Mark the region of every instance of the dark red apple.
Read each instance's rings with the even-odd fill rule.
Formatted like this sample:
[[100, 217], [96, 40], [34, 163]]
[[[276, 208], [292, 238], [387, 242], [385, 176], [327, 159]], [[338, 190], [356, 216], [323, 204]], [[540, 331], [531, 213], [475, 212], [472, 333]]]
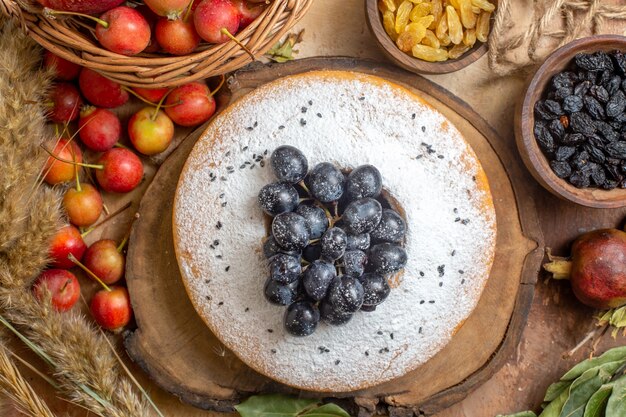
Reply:
[[80, 114], [79, 125], [79, 135], [82, 141], [88, 148], [97, 152], [103, 152], [112, 148], [119, 140], [121, 133], [121, 123], [119, 118], [112, 112], [106, 109], [98, 108], [91, 106], [85, 106]]
[[44, 56], [43, 64], [45, 68], [52, 68], [55, 74], [56, 80], [68, 81], [75, 80], [78, 76], [81, 68], [80, 66], [65, 59], [56, 55], [49, 51], [45, 51]]
[[245, 0], [233, 0], [234, 5], [238, 10], [240, 14], [241, 18], [239, 30], [243, 29], [252, 23], [256, 18], [260, 16], [265, 9], [265, 4], [251, 4]]
[[165, 95], [170, 90], [167, 88], [150, 89], [146, 88], [134, 87], [133, 90], [136, 93], [141, 97], [154, 104], [158, 104]]
[[155, 13], [148, 7], [144, 4], [139, 4], [135, 9], [144, 16], [149, 25], [151, 33], [151, 37], [150, 42], [144, 50], [145, 53], [153, 53], [159, 51], [159, 46], [156, 38], [154, 29], [159, 16]]
[[192, 22], [181, 19], [172, 20], [165, 18], [160, 18], [155, 28], [157, 42], [161, 45], [162, 50], [173, 55], [185, 55], [194, 51], [200, 42], [200, 38]]
[[102, 155], [97, 162], [103, 168], [96, 170], [96, 178], [102, 189], [108, 192], [121, 193], [125, 193], [130, 191], [137, 187], [142, 180], [144, 171], [142, 162], [132, 151], [122, 148], [113, 148]]
[[79, 76], [79, 85], [84, 97], [91, 103], [99, 107], [112, 108], [120, 106], [126, 103], [129, 99], [129, 94], [123, 89], [121, 85], [104, 77], [91, 69], [83, 68]]
[[104, 329], [115, 332], [119, 331], [129, 323], [132, 317], [132, 308], [128, 291], [123, 287], [111, 287], [110, 292], [104, 289], [97, 292], [93, 297], [90, 303], [90, 310], [96, 322]]
[[100, 18], [102, 22], [97, 24], [95, 33], [96, 37], [103, 46], [110, 51], [124, 55], [131, 56], [135, 55], [143, 51], [147, 47], [150, 42], [151, 36], [150, 27], [143, 15], [134, 9], [126, 6], [119, 6], [104, 13]]
[[50, 95], [50, 99], [52, 103], [52, 107], [48, 117], [52, 122], [59, 123], [67, 123], [72, 121], [77, 118], [82, 104], [82, 100], [79, 91], [73, 84], [66, 82], [61, 82], [53, 85]]
[[194, 24], [198, 33], [201, 38], [210, 43], [222, 43], [227, 42], [231, 39], [224, 32], [224, 30], [232, 35], [236, 34], [239, 28], [241, 17], [240, 13], [231, 0], [202, 0], [198, 5], [194, 12]]
[[203, 83], [197, 82], [193, 82], [178, 87], [171, 92], [167, 97], [165, 110], [168, 116], [177, 124], [181, 126], [195, 126], [201, 124], [210, 119], [215, 112], [216, 104], [207, 86]]
[[63, 269], [52, 269], [42, 272], [36, 280], [33, 286], [33, 290], [36, 297], [41, 301], [46, 291], [50, 294], [52, 306], [59, 312], [64, 312], [70, 310], [76, 303], [80, 296], [80, 285], [75, 275], [68, 271]]
[[126, 0], [36, 0], [43, 6], [52, 9], [63, 11], [68, 11], [89, 14], [98, 14], [117, 6], [123, 3]]
[[69, 269], [75, 265], [68, 257], [71, 253], [76, 259], [80, 260], [85, 252], [87, 248], [79, 230], [75, 227], [71, 225], [66, 225], [57, 232], [53, 237], [50, 243], [49, 249], [49, 253], [51, 260], [51, 267], [59, 269]]
[[109, 239], [102, 239], [92, 244], [87, 250], [84, 255], [83, 260], [84, 265], [102, 280], [107, 285], [113, 284], [120, 280], [124, 273], [125, 260], [124, 256], [118, 248], [115, 242]]
[[82, 152], [76, 143], [67, 139], [60, 139], [50, 151], [55, 156], [49, 156], [44, 167], [44, 179], [48, 184], [53, 185], [74, 180], [77, 167], [72, 163], [62, 161], [74, 161], [80, 163], [82, 162]]

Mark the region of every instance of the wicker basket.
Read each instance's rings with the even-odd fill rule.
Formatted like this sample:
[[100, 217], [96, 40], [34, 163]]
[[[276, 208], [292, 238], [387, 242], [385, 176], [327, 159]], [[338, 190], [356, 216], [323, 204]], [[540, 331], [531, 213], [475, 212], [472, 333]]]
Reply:
[[[135, 56], [125, 56], [102, 49], [83, 19], [71, 17], [51, 19], [45, 17], [41, 8], [35, 6], [28, 0], [0, 0], [0, 12], [19, 19], [34, 40], [50, 51], [70, 61], [92, 69], [115, 81], [128, 86], [156, 88], [177, 86], [189, 82], [227, 73], [240, 68], [251, 62], [252, 58], [234, 41], [216, 45], [202, 44], [194, 53], [184, 56], [175, 56], [143, 53]], [[255, 57], [260, 57], [286, 34], [290, 28], [303, 17], [314, 0], [274, 0], [253, 23], [237, 34], [237, 38], [252, 52]]]

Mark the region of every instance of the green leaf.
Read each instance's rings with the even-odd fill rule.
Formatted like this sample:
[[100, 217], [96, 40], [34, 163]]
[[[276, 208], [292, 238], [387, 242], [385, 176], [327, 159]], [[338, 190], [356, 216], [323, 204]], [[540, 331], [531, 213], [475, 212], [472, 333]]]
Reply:
[[276, 394], [268, 395], [252, 396], [235, 407], [238, 413], [243, 417], [295, 417], [313, 407], [320, 402], [314, 399], [302, 399]]
[[328, 403], [316, 408], [306, 412], [299, 416], [314, 417], [350, 417], [349, 413], [337, 405], [332, 403]]
[[540, 417], [556, 417], [560, 416], [561, 411], [564, 405], [569, 397], [569, 390], [564, 390], [558, 397], [548, 404], [539, 416]]
[[547, 390], [543, 401], [548, 402], [552, 401], [558, 397], [563, 391], [568, 389], [572, 383], [572, 381], [559, 381], [554, 383], [549, 386]]
[[534, 412], [530, 411], [524, 411], [526, 412], [515, 413], [517, 414], [505, 415], [499, 415], [495, 417], [537, 417], [537, 416]]
[[605, 413], [605, 417], [621, 417], [626, 416], [626, 376], [623, 376], [615, 381], [612, 392], [608, 400]]
[[561, 378], [561, 381], [570, 381], [575, 379], [582, 375], [585, 371], [601, 365], [605, 363], [623, 360], [626, 360], [626, 345], [609, 350], [602, 355], [598, 357], [586, 360], [576, 365]]
[[293, 53], [294, 54], [298, 53], [298, 51], [294, 50], [295, 45], [301, 42], [303, 38], [304, 30], [302, 30], [296, 34], [289, 34], [284, 41], [278, 42], [270, 49], [266, 52], [265, 56], [272, 60], [276, 62], [283, 63], [294, 59]]
[[604, 417], [604, 412], [606, 408], [609, 396], [611, 395], [613, 388], [613, 384], [606, 384], [601, 387], [589, 400], [585, 408], [583, 417]]

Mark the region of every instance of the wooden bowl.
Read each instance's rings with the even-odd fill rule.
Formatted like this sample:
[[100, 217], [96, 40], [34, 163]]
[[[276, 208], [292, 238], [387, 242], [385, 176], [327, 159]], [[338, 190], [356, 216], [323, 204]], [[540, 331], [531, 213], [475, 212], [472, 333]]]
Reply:
[[399, 49], [395, 43], [386, 32], [382, 23], [382, 17], [378, 7], [378, 0], [366, 0], [365, 4], [367, 23], [379, 46], [388, 58], [397, 65], [411, 72], [425, 74], [441, 74], [457, 71], [473, 63], [485, 54], [488, 49], [487, 44], [477, 41], [473, 48], [457, 59], [440, 62], [430, 62], [415, 58]]
[[581, 189], [556, 176], [550, 167], [548, 160], [539, 147], [534, 135], [534, 105], [542, 97], [546, 87], [554, 75], [566, 69], [576, 54], [603, 51], [609, 52], [618, 49], [626, 51], [626, 37], [614, 35], [599, 35], [580, 39], [566, 45], [552, 53], [529, 80], [524, 96], [517, 106], [515, 117], [515, 132], [518, 149], [526, 166], [536, 180], [545, 188], [558, 197], [585, 206], [596, 208], [617, 208], [626, 206], [626, 189], [617, 188], [609, 191], [596, 188]]

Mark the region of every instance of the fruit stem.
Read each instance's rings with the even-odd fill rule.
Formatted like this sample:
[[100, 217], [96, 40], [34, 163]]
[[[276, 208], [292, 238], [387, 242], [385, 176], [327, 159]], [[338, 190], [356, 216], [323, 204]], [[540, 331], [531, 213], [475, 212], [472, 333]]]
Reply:
[[550, 248], [546, 248], [547, 255], [550, 262], [543, 265], [544, 269], [552, 274], [552, 278], [557, 280], [568, 279], [571, 277], [572, 263], [568, 258], [553, 256]]
[[52, 9], [48, 8], [44, 8], [44, 15], [47, 17], [54, 18], [55, 15], [68, 15], [77, 16], [89, 19], [99, 24], [105, 28], [109, 28], [109, 23], [103, 20], [96, 17], [81, 13], [76, 12], [64, 11], [59, 11]]
[[[143, 97], [130, 88], [127, 87], [122, 85], [121, 89], [127, 92], [146, 104], [153, 106], [157, 106], [158, 103], [155, 103], [148, 100]], [[176, 104], [167, 105], [163, 105], [160, 107], [165, 108], [172, 107], [176, 105], [178, 105], [178, 103], [174, 103]]]
[[111, 292], [111, 288], [106, 285], [99, 277], [77, 259], [74, 255], [70, 253], [67, 258], [71, 261], [95, 280], [107, 291]]
[[307, 194], [311, 195], [311, 193], [309, 189], [306, 185], [304, 181], [305, 180], [301, 180], [298, 184], [299, 186], [303, 188], [306, 193], [307, 191]]
[[163, 96], [159, 102], [158, 103], [152, 116], [151, 117], [151, 121], [155, 121], [162, 106], [165, 100], [169, 94], [172, 90], [167, 90], [169, 91], [165, 94]]
[[186, 23], [191, 12], [195, 0], [191, 0], [185, 12], [182, 20]]
[[119, 142], [116, 142], [114, 145], [114, 147], [125, 149], [130, 150], [128, 149], [130, 148], [125, 145]]
[[127, 233], [124, 237], [123, 239], [117, 247], [118, 254], [119, 253], [121, 253], [123, 249], [126, 245], [128, 241], [130, 233]]
[[105, 218], [101, 221], [90, 227], [85, 233], [85, 235], [89, 233], [94, 230], [113, 218], [127, 209], [131, 207], [132, 203], [130, 200], [128, 203], [127, 203], [122, 207], [112, 213]]
[[104, 165], [100, 165], [81, 163], [64, 159], [57, 156], [47, 149], [42, 145], [41, 146], [50, 156], [59, 161], [70, 164], [88, 168], [99, 169], [104, 169]]
[[222, 28], [220, 32], [232, 40], [238, 45], [251, 57], [253, 61], [256, 61], [256, 58], [252, 52], [240, 41], [232, 34], [229, 32], [227, 28]]
[[225, 77], [222, 73], [221, 78], [221, 80], [219, 84], [214, 90], [210, 92], [209, 97], [213, 97], [216, 93], [220, 91], [220, 90], [223, 86], [225, 82]]
[[[76, 182], [76, 190], [79, 192], [83, 191], [82, 190], [82, 188], [80, 184], [79, 168], [78, 165], [74, 165], [75, 176]], [[75, 148], [71, 147], [71, 151], [73, 162], [76, 162], [75, 154], [74, 149]]]
[[320, 242], [322, 240], [318, 238], [319, 239], [315, 239], [309, 240], [309, 245], [315, 244]]

